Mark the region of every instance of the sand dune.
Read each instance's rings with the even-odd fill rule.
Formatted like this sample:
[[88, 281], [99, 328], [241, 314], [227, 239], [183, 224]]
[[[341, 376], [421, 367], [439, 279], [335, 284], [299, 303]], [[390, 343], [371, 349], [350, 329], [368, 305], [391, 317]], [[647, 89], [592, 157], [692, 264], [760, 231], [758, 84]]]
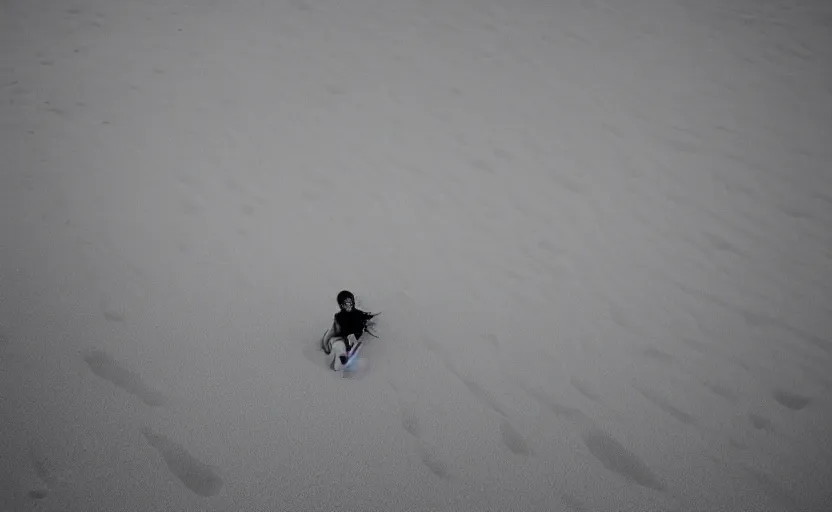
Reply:
[[[317, 2], [7, 1], [0, 8], [0, 332], [0, 510], [107, 511], [355, 510], [360, 511], [823, 511], [831, 507], [832, 325], [832, 10], [823, 2], [720, 2], [568, 0], [564, 2]], [[383, 312], [355, 379], [330, 372], [317, 343], [335, 311], [335, 293], [351, 288], [364, 309]]]

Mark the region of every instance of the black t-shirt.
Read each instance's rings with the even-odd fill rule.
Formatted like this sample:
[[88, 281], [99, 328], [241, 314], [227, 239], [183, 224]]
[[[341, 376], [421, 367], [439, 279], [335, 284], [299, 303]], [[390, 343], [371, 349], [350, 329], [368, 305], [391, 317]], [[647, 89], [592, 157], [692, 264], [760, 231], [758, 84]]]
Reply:
[[345, 337], [351, 334], [355, 336], [357, 339], [361, 337], [365, 329], [367, 321], [371, 316], [370, 314], [357, 309], [354, 309], [348, 312], [342, 310], [335, 315], [335, 320], [338, 324], [340, 328], [339, 335]]

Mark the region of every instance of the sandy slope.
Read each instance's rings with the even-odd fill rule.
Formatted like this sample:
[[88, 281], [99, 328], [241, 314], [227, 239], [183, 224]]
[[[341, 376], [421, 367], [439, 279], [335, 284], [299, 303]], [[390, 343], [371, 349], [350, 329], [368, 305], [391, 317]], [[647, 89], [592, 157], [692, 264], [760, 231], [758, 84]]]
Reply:
[[[0, 4], [0, 390], [0, 509], [87, 511], [443, 510], [730, 511], [829, 510], [832, 340], [832, 78], [832, 12], [823, 2], [717, 1], [440, 1], [139, 2], [7, 0]], [[334, 311], [334, 295], [342, 288], [354, 289], [367, 309], [384, 311], [363, 378], [345, 380], [326, 370], [315, 344]]]

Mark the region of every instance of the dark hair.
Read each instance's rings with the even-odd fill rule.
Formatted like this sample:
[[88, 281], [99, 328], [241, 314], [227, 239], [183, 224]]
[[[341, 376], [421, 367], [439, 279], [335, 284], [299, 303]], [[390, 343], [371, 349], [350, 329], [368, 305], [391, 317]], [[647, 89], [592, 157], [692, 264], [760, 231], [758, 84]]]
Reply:
[[347, 299], [351, 299], [354, 305], [355, 301], [355, 298], [352, 292], [351, 292], [347, 290], [343, 290], [337, 294], [337, 303], [340, 305], [344, 303]]

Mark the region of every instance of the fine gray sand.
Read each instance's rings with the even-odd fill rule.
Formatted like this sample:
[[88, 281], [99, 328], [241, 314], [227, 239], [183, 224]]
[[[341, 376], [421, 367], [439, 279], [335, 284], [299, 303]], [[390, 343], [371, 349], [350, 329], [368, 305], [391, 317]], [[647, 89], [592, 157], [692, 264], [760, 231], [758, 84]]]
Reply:
[[[825, 512], [832, 510], [832, 12], [829, 2], [754, 0], [377, 1], [3, 0], [0, 8], [0, 512], [340, 511]], [[353, 379], [331, 372], [318, 345], [344, 287], [357, 293], [360, 308], [383, 313]]]

